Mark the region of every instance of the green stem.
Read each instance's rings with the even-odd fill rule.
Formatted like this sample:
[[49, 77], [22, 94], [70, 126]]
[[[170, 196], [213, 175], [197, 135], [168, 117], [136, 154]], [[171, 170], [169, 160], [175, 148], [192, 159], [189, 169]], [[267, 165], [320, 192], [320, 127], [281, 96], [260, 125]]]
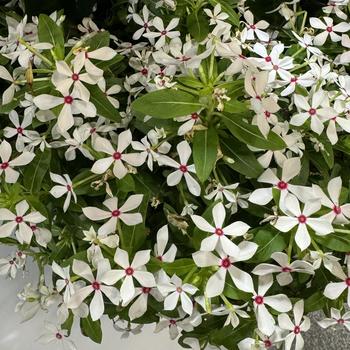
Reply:
[[321, 248], [320, 250], [320, 248], [313, 238], [311, 238], [311, 242], [313, 247], [315, 248], [317, 252], [321, 252], [321, 253], [323, 252]]
[[234, 310], [234, 307], [233, 306], [223, 294], [220, 294], [221, 299], [223, 300], [225, 304], [228, 308], [230, 310]]
[[294, 239], [294, 232], [291, 233], [291, 234], [289, 243], [287, 252], [288, 254], [288, 261], [290, 264], [291, 258], [293, 245]]
[[73, 183], [73, 188], [76, 188], [83, 184], [84, 184], [89, 181], [97, 178], [101, 175], [95, 174], [93, 174], [86, 178], [75, 183]]
[[53, 62], [51, 62], [48, 58], [44, 56], [40, 53], [34, 48], [30, 45], [22, 38], [18, 38], [19, 43], [26, 47], [28, 50], [37, 56], [44, 62], [49, 66], [52, 67], [54, 66]]
[[350, 234], [350, 230], [342, 229], [334, 229], [334, 232], [343, 233], [345, 233]]
[[193, 275], [197, 270], [197, 266], [195, 267], [193, 267], [186, 276], [183, 281], [183, 284], [188, 282]]
[[291, 57], [295, 57], [300, 53], [306, 49], [302, 47], [294, 53]]

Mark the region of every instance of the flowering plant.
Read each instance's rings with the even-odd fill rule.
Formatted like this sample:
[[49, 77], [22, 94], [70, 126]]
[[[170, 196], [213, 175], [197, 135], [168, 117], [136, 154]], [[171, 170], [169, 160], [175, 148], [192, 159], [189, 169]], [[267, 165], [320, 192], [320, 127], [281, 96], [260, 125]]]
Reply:
[[311, 10], [297, 0], [284, 2], [217, 0], [128, 0], [114, 3], [123, 7], [118, 18], [104, 19], [108, 29], [102, 29], [98, 19], [99, 2], [76, 29], [61, 11], [36, 17], [18, 16], [16, 0], [3, 9], [0, 43], [0, 74], [2, 91], [0, 145], [0, 243], [14, 247], [13, 254], [0, 260], [0, 274], [13, 279], [31, 257], [38, 265], [41, 276], [37, 284], [24, 286], [17, 309], [27, 321], [42, 309], [57, 308], [57, 319], [38, 340], [45, 342], [57, 341], [70, 349], [76, 349], [69, 337], [73, 323], [78, 322], [84, 335], [100, 344], [102, 338], [101, 317], [108, 317], [118, 330], [138, 333], [143, 324], [156, 323], [155, 333], [167, 327], [171, 337], [187, 348], [224, 347], [230, 349], [303, 348], [303, 335], [310, 327], [310, 319], [303, 314], [323, 309], [327, 317], [320, 324], [321, 328], [343, 323], [349, 329], [349, 313], [342, 314], [350, 304], [350, 204], [349, 200], [350, 130], [350, 77], [347, 72], [350, 61], [349, 15], [350, 7], [347, 0], [334, 0]]

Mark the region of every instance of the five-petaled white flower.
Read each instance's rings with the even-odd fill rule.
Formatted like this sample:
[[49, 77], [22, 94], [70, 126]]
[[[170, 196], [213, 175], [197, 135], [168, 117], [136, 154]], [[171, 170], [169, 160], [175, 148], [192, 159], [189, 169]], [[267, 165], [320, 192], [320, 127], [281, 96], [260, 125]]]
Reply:
[[33, 231], [30, 225], [40, 223], [47, 219], [40, 213], [36, 211], [31, 212], [28, 214], [25, 213], [29, 210], [29, 206], [26, 200], [22, 200], [22, 201], [16, 204], [15, 208], [16, 214], [5, 208], [0, 208], [0, 217], [2, 221], [9, 221], [1, 226], [0, 227], [0, 237], [8, 237], [15, 232], [18, 240], [21, 244], [25, 243], [30, 244], [33, 235]]
[[52, 271], [62, 279], [57, 279], [56, 284], [57, 291], [61, 293], [64, 289], [63, 298], [64, 302], [66, 303], [68, 302], [75, 291], [73, 284], [71, 281], [70, 272], [70, 266], [63, 267], [59, 266], [55, 261], [52, 264]]
[[332, 307], [331, 310], [331, 318], [326, 318], [320, 321], [318, 321], [318, 324], [323, 328], [327, 328], [331, 326], [338, 325], [344, 325], [349, 332], [350, 330], [350, 311], [345, 312], [342, 316], [341, 311]]
[[108, 259], [101, 259], [98, 263], [96, 277], [93, 274], [90, 266], [85, 262], [78, 260], [74, 260], [73, 263], [72, 269], [75, 274], [82, 277], [89, 282], [87, 286], [77, 289], [73, 295], [72, 295], [67, 304], [68, 308], [75, 309], [80, 306], [85, 299], [91, 294], [95, 293], [90, 304], [90, 314], [93, 321], [100, 319], [104, 312], [105, 306], [103, 298], [103, 293], [114, 305], [118, 305], [120, 298], [118, 289], [112, 286], [115, 282], [110, 280], [108, 273], [112, 271]]
[[145, 160], [145, 158], [142, 154], [138, 153], [123, 153], [132, 142], [132, 135], [130, 129], [124, 131], [118, 135], [118, 140], [117, 149], [114, 148], [109, 140], [99, 137], [95, 140], [94, 147], [96, 151], [105, 153], [111, 156], [103, 158], [96, 161], [93, 165], [91, 169], [92, 172], [98, 174], [102, 174], [106, 172], [109, 167], [113, 164], [113, 174], [119, 179], [123, 178], [128, 172], [127, 168], [125, 167], [124, 163], [129, 164], [133, 166], [139, 166], [143, 164]]
[[192, 257], [197, 266], [202, 267], [215, 266], [219, 268], [209, 279], [206, 286], [205, 292], [208, 297], [214, 297], [220, 295], [224, 290], [227, 271], [230, 275], [235, 286], [239, 289], [246, 292], [253, 293], [254, 287], [252, 278], [248, 273], [235, 266], [235, 263], [250, 259], [255, 253], [258, 247], [258, 245], [252, 242], [243, 241], [238, 245], [239, 253], [233, 256], [229, 256], [219, 249], [218, 251], [219, 257], [210, 252], [204, 251], [200, 251], [193, 253]]
[[173, 275], [167, 282], [158, 284], [158, 288], [161, 293], [166, 296], [164, 302], [164, 310], [174, 310], [178, 304], [179, 298], [181, 302], [181, 306], [185, 313], [192, 315], [193, 311], [193, 303], [191, 299], [188, 295], [193, 295], [197, 292], [198, 288], [192, 285], [187, 283], [183, 283], [181, 279], [177, 275]]
[[117, 228], [117, 223], [119, 219], [127, 225], [131, 226], [136, 225], [142, 222], [142, 215], [139, 213], [128, 213], [132, 210], [136, 209], [141, 204], [143, 197], [142, 193], [137, 195], [131, 195], [124, 203], [120, 208], [117, 197], [107, 198], [103, 203], [104, 206], [108, 208], [108, 210], [103, 210], [96, 207], [86, 207], [82, 209], [84, 214], [88, 218], [93, 221], [98, 221], [107, 219], [109, 220], [99, 228], [98, 233], [102, 235], [106, 235], [110, 233], [115, 232]]
[[157, 239], [156, 243], [154, 247], [154, 253], [155, 255], [160, 261], [169, 263], [174, 261], [176, 256], [177, 248], [175, 244], [171, 244], [171, 245], [167, 251], [165, 252], [169, 237], [168, 226], [169, 225], [165, 225], [159, 229], [157, 233]]
[[60, 345], [63, 349], [72, 350], [77, 350], [76, 346], [74, 344], [71, 340], [67, 339], [68, 335], [68, 331], [60, 327], [46, 321], [45, 326], [45, 332], [38, 338], [38, 342], [44, 344], [55, 343]]
[[58, 198], [62, 197], [63, 195], [67, 194], [64, 204], [63, 209], [64, 212], [66, 212], [70, 204], [71, 199], [72, 195], [75, 203], [76, 203], [77, 199], [76, 195], [74, 191], [72, 182], [68, 174], [64, 174], [63, 176], [50, 172], [50, 177], [52, 181], [59, 184], [60, 185], [55, 185], [50, 191], [50, 193], [53, 197]]
[[290, 317], [285, 313], [278, 315], [278, 321], [279, 327], [283, 330], [288, 330], [289, 334], [285, 337], [284, 342], [285, 346], [285, 350], [290, 350], [293, 342], [295, 338], [295, 350], [302, 350], [304, 347], [304, 342], [303, 338], [301, 334], [303, 332], [307, 332], [310, 327], [310, 319], [305, 316], [303, 318], [304, 308], [304, 300], [300, 300], [296, 302], [293, 308], [294, 322], [290, 319]]
[[202, 240], [200, 249], [203, 251], [212, 251], [216, 249], [219, 245], [226, 254], [230, 256], [235, 256], [239, 253], [239, 249], [237, 245], [230, 240], [227, 236], [232, 236], [232, 238], [239, 236], [242, 236], [249, 230], [250, 226], [245, 223], [241, 221], [236, 221], [225, 227], [223, 227], [224, 222], [226, 215], [225, 206], [220, 202], [215, 205], [212, 210], [212, 215], [215, 226], [212, 226], [207, 220], [200, 216], [196, 215], [192, 215], [191, 218], [197, 227], [202, 231], [211, 234], [210, 236]]

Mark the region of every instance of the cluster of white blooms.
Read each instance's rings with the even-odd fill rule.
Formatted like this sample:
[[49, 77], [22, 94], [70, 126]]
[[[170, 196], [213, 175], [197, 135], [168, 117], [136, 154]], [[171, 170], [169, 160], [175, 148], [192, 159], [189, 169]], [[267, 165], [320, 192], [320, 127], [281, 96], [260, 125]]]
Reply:
[[[80, 36], [64, 42], [63, 29], [64, 17], [57, 13], [19, 20], [7, 15], [8, 36], [0, 37], [0, 78], [5, 87], [2, 92], [0, 146], [0, 243], [18, 246], [13, 255], [0, 259], [0, 274], [14, 279], [18, 271], [25, 269], [27, 256], [35, 257], [41, 272], [39, 286], [27, 285], [21, 293], [17, 309], [27, 321], [39, 311], [56, 306], [58, 322], [46, 324], [47, 332], [38, 339], [45, 343], [56, 341], [72, 350], [76, 347], [68, 338], [73, 318], [81, 319], [81, 327], [86, 335], [85, 321], [99, 328], [101, 316], [109, 315], [118, 331], [139, 333], [139, 324], [157, 322], [155, 333], [168, 327], [171, 339], [178, 339], [194, 350], [209, 346], [257, 350], [274, 347], [301, 350], [304, 346], [303, 333], [310, 329], [310, 319], [303, 314], [324, 308], [332, 313], [318, 324], [324, 328], [338, 324], [350, 329], [350, 272], [350, 205], [349, 197], [350, 113], [350, 39], [349, 4], [347, 0], [331, 1], [321, 9], [321, 17], [314, 17], [301, 10], [299, 1], [283, 2], [269, 13], [254, 13], [249, 1], [240, 0], [233, 8], [228, 1], [157, 1], [148, 6], [143, 1], [129, 0], [128, 26], [135, 29], [128, 43], [100, 28], [89, 17], [79, 25]], [[53, 285], [45, 283], [44, 268], [48, 264], [53, 271]], [[280, 26], [268, 22], [269, 15], [277, 13]], [[43, 22], [56, 36], [52, 39], [42, 31]], [[182, 3], [186, 3], [187, 19], [180, 18]]]

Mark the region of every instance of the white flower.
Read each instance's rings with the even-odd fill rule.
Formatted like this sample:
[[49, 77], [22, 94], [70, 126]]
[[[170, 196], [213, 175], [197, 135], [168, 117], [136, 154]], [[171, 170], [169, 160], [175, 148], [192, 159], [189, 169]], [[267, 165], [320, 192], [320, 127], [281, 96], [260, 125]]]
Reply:
[[225, 253], [230, 256], [235, 256], [239, 253], [239, 249], [237, 245], [230, 240], [227, 236], [232, 236], [233, 239], [238, 236], [242, 236], [249, 230], [250, 226], [245, 223], [241, 221], [236, 221], [225, 227], [223, 227], [224, 222], [226, 215], [225, 208], [221, 202], [215, 205], [212, 210], [212, 214], [215, 227], [213, 226], [206, 220], [200, 216], [196, 215], [192, 215], [191, 218], [195, 224], [199, 229], [212, 235], [202, 240], [200, 249], [203, 251], [212, 251], [216, 249], [219, 243]]
[[104, 206], [108, 208], [108, 210], [104, 210], [94, 207], [86, 207], [82, 209], [84, 215], [93, 221], [98, 221], [107, 219], [109, 220], [99, 228], [98, 233], [102, 235], [106, 235], [110, 233], [115, 232], [117, 228], [117, 223], [119, 219], [127, 225], [132, 226], [136, 225], [142, 222], [142, 215], [139, 213], [128, 213], [132, 210], [138, 208], [141, 203], [143, 198], [142, 193], [137, 195], [131, 195], [124, 203], [120, 208], [118, 202], [118, 198], [114, 197], [106, 199], [103, 203]]
[[267, 275], [273, 273], [278, 273], [276, 279], [280, 286], [284, 286], [292, 283], [293, 279], [291, 273], [296, 272], [310, 274], [310, 275], [314, 274], [314, 270], [313, 266], [309, 263], [305, 261], [300, 260], [296, 260], [291, 263], [289, 262], [288, 255], [282, 252], [274, 252], [271, 256], [272, 259], [276, 261], [279, 265], [276, 265], [265, 263], [257, 265], [253, 270], [252, 273], [261, 276]]
[[1, 160], [0, 167], [0, 176], [4, 171], [5, 175], [5, 183], [16, 183], [19, 177], [20, 173], [12, 168], [14, 167], [28, 165], [35, 157], [35, 153], [25, 151], [18, 156], [14, 159], [10, 160], [12, 152], [11, 145], [5, 140], [3, 140], [0, 145], [0, 156]]
[[52, 264], [52, 271], [62, 279], [57, 279], [56, 283], [56, 287], [58, 292], [62, 292], [64, 289], [63, 299], [65, 303], [67, 303], [75, 292], [73, 284], [71, 281], [70, 274], [70, 266], [64, 267], [59, 266], [55, 261]]
[[204, 196], [206, 199], [216, 201], [224, 201], [225, 198], [229, 203], [233, 203], [236, 202], [236, 197], [232, 190], [236, 189], [239, 185], [239, 183], [235, 183], [230, 185], [225, 186], [219, 183], [215, 186], [215, 189], [209, 193], [210, 194]]
[[[19, 86], [15, 84], [16, 76], [11, 76], [11, 75], [4, 66], [0, 65], [0, 78], [8, 81], [12, 83], [11, 84], [3, 93], [2, 98], [2, 104], [4, 105], [11, 102], [14, 98], [15, 92], [19, 90]], [[14, 74], [16, 74], [16, 71], [14, 71]]]
[[120, 298], [119, 292], [116, 288], [111, 286], [115, 283], [110, 281], [107, 277], [108, 273], [112, 271], [108, 259], [98, 261], [96, 277], [95, 278], [90, 267], [87, 263], [74, 259], [72, 269], [74, 273], [82, 277], [90, 283], [87, 286], [80, 288], [72, 295], [67, 304], [68, 308], [74, 309], [80, 306], [81, 304], [90, 294], [94, 293], [89, 309], [90, 309], [90, 314], [93, 321], [100, 319], [104, 312], [105, 307], [103, 297], [103, 293], [114, 305], [118, 305]]
[[173, 340], [177, 338], [179, 334], [179, 329], [182, 329], [187, 332], [192, 332], [193, 328], [192, 324], [189, 321], [187, 317], [187, 319], [183, 319], [185, 315], [184, 313], [179, 312], [180, 316], [181, 317], [169, 317], [161, 315], [163, 319], [162, 319], [158, 322], [154, 331], [154, 333], [157, 333], [166, 328], [168, 328], [170, 337]]
[[96, 151], [105, 153], [111, 156], [104, 158], [100, 159], [95, 162], [91, 169], [92, 172], [98, 174], [102, 174], [106, 172], [109, 167], [113, 164], [113, 174], [119, 179], [123, 178], [127, 173], [127, 169], [124, 164], [124, 162], [133, 166], [138, 166], [142, 165], [145, 160], [145, 157], [138, 153], [124, 153], [127, 147], [131, 144], [132, 140], [132, 135], [130, 129], [124, 131], [118, 135], [118, 140], [117, 149], [115, 150], [112, 145], [111, 142], [104, 138], [98, 137], [95, 142], [94, 147]]
[[20, 123], [17, 112], [14, 110], [9, 113], [9, 118], [13, 124], [14, 128], [8, 126], [4, 128], [4, 135], [7, 139], [17, 135], [16, 144], [16, 150], [19, 152], [23, 152], [25, 143], [29, 143], [34, 132], [26, 129], [32, 122], [32, 118], [28, 113]]
[[56, 185], [50, 190], [50, 194], [54, 197], [59, 198], [66, 194], [67, 195], [64, 203], [63, 210], [65, 212], [66, 212], [70, 204], [71, 198], [73, 195], [74, 202], [77, 203], [77, 198], [73, 188], [73, 185], [70, 178], [68, 174], [64, 174], [63, 176], [50, 172], [50, 177], [52, 181], [59, 184], [60, 185]]
[[85, 236], [82, 240], [90, 242], [91, 245], [99, 245], [101, 244], [111, 248], [115, 248], [118, 246], [119, 242], [119, 236], [116, 234], [111, 235], [107, 234], [101, 234], [99, 233], [97, 234], [92, 225], [88, 231], [84, 230], [83, 229], [84, 236]]
[[184, 135], [192, 130], [195, 124], [200, 123], [201, 123], [200, 115], [196, 112], [186, 116], [176, 118], [176, 121], [180, 122], [184, 122], [183, 123], [179, 128], [177, 133], [179, 136], [183, 136]]
[[168, 227], [169, 226], [165, 225], [159, 229], [157, 233], [157, 241], [154, 247], [154, 253], [155, 255], [160, 261], [169, 263], [174, 261], [176, 256], [177, 248], [175, 244], [172, 244], [166, 252], [165, 251], [168, 241], [169, 235], [168, 231]]
[[88, 73], [80, 73], [81, 70], [85, 62], [80, 58], [84, 57], [81, 54], [75, 57], [73, 64], [72, 70], [65, 61], [56, 61], [56, 70], [52, 76], [52, 82], [55, 86], [57, 90], [63, 94], [67, 91], [73, 86], [72, 94], [77, 97], [85, 101], [89, 101], [90, 95], [89, 91], [82, 82], [90, 84], [96, 84], [98, 79]]
[[253, 281], [250, 275], [242, 270], [235, 266], [235, 263], [248, 260], [254, 255], [258, 247], [258, 245], [252, 242], [243, 241], [238, 245], [239, 251], [238, 255], [229, 256], [222, 251], [218, 250], [219, 257], [210, 252], [204, 251], [200, 251], [193, 253], [192, 257], [196, 265], [200, 267], [205, 267], [214, 266], [218, 267], [217, 272], [210, 277], [206, 285], [205, 293], [210, 298], [220, 295], [223, 291], [225, 286], [226, 274], [228, 272], [237, 288], [248, 293], [253, 293], [254, 288]]
[[48, 243], [52, 240], [52, 235], [51, 231], [44, 227], [39, 227], [34, 223], [32, 223], [31, 222], [30, 227], [33, 232], [36, 242], [40, 245], [46, 248]]
[[121, 86], [117, 84], [115, 84], [111, 86], [107, 89], [106, 87], [106, 83], [105, 79], [101, 79], [98, 81], [98, 85], [101, 90], [105, 95], [109, 101], [114, 107], [118, 109], [120, 105], [118, 100], [111, 96], [118, 94], [121, 90]]
[[310, 72], [306, 72], [306, 73], [299, 76], [292, 76], [288, 79], [281, 82], [281, 84], [285, 85], [289, 85], [281, 91], [281, 96], [286, 96], [291, 94], [294, 93], [297, 86], [308, 87], [312, 86], [315, 82], [315, 78], [313, 76]]
[[209, 25], [226, 25], [226, 23], [224, 21], [229, 18], [229, 15], [227, 13], [223, 12], [221, 12], [222, 10], [220, 3], [216, 4], [213, 11], [212, 11], [209, 9], [204, 9], [204, 11], [210, 19]]
[[332, 307], [331, 310], [331, 318], [326, 318], [320, 321], [318, 321], [318, 324], [323, 328], [327, 328], [331, 326], [338, 325], [343, 325], [347, 328], [346, 329], [350, 331], [350, 311], [345, 312], [342, 316], [340, 310], [336, 309]]
[[347, 274], [345, 274], [341, 265], [337, 262], [333, 265], [332, 271], [331, 269], [330, 271], [331, 273], [342, 281], [343, 282], [332, 282], [327, 284], [324, 291], [324, 295], [328, 298], [332, 300], [334, 300], [338, 298], [346, 289], [347, 291], [347, 303], [350, 308], [350, 265], [348, 262], [347, 267]]
[[74, 344], [71, 340], [67, 339], [68, 334], [68, 330], [63, 330], [59, 327], [54, 325], [54, 324], [47, 322], [45, 324], [45, 333], [44, 333], [38, 338], [38, 342], [44, 344], [54, 343], [58, 344], [64, 348], [62, 349], [73, 350], [77, 350], [76, 346]]
[[305, 316], [303, 318], [304, 308], [304, 300], [300, 300], [295, 303], [293, 310], [294, 318], [294, 322], [292, 322], [290, 318], [286, 313], [278, 315], [278, 322], [281, 329], [290, 331], [290, 333], [285, 337], [284, 342], [285, 346], [285, 350], [290, 350], [294, 339], [296, 340], [295, 345], [295, 350], [302, 350], [304, 347], [304, 341], [301, 334], [303, 332], [307, 332], [310, 328], [310, 319]]
[[30, 209], [28, 204], [24, 199], [15, 206], [16, 215], [6, 208], [0, 208], [0, 218], [4, 221], [9, 221], [1, 226], [0, 227], [0, 237], [8, 237], [14, 232], [16, 232], [16, 236], [18, 240], [21, 244], [25, 243], [30, 244], [33, 234], [31, 227], [32, 223], [36, 224], [45, 221], [46, 219], [43, 215], [36, 211], [26, 214], [26, 212]]
[[192, 315], [193, 311], [193, 304], [191, 298], [187, 295], [194, 295], [197, 291], [199, 289], [192, 285], [187, 283], [183, 283], [181, 279], [177, 275], [173, 275], [168, 282], [162, 283], [157, 286], [159, 290], [164, 296], [167, 295], [164, 301], [164, 310], [174, 310], [178, 304], [179, 298], [181, 302], [181, 306], [185, 313]]
[[333, 109], [329, 107], [328, 98], [323, 90], [319, 90], [312, 95], [311, 106], [305, 96], [299, 95], [294, 95], [294, 101], [297, 108], [303, 111], [293, 116], [290, 121], [290, 125], [300, 126], [304, 124], [309, 118], [311, 122], [311, 130], [317, 133], [317, 134], [321, 134], [324, 128], [322, 118], [326, 118], [333, 117], [334, 115]]
[[324, 31], [316, 35], [314, 39], [314, 43], [318, 46], [322, 46], [330, 35], [331, 41], [336, 42], [341, 41], [341, 37], [338, 33], [342, 33], [346, 32], [350, 30], [350, 23], [342, 22], [335, 25], [333, 23], [333, 19], [329, 17], [323, 17], [324, 21], [323, 23], [319, 18], [311, 17], [310, 19], [310, 23], [313, 28], [320, 29]]
[[323, 216], [331, 222], [338, 224], [348, 224], [350, 216], [350, 204], [348, 203], [340, 205], [339, 201], [342, 188], [342, 181], [341, 177], [337, 177], [332, 179], [328, 182], [327, 189], [329, 197], [324, 193], [320, 186], [313, 184], [312, 187], [314, 192], [316, 196], [320, 198], [322, 205], [332, 210]]
[[254, 17], [251, 11], [250, 12], [249, 10], [244, 12], [244, 17], [246, 21], [245, 25], [246, 27], [242, 30], [241, 35], [241, 39], [244, 43], [247, 40], [254, 40], [256, 35], [258, 39], [264, 42], [268, 42], [269, 40], [269, 36], [266, 32], [262, 31], [266, 29], [269, 27], [269, 23], [263, 20], [259, 21], [256, 24], [254, 21]]
[[322, 236], [333, 232], [332, 224], [324, 218], [311, 217], [311, 215], [319, 211], [321, 207], [321, 204], [319, 200], [310, 201], [305, 203], [303, 210], [300, 209], [300, 204], [298, 200], [295, 196], [290, 194], [287, 197], [285, 201], [285, 208], [281, 210], [288, 216], [279, 216], [274, 226], [279, 230], [283, 232], [288, 232], [296, 226], [298, 226], [295, 236], [295, 242], [302, 251], [306, 249], [311, 243], [311, 239], [308, 231], [308, 227], [315, 231], [316, 234]]
[[135, 23], [141, 26], [141, 28], [136, 31], [133, 35], [133, 40], [139, 40], [144, 33], [145, 31], [146, 33], [150, 32], [150, 29], [149, 29], [152, 25], [152, 21], [150, 18], [150, 13], [146, 5], [142, 8], [142, 18], [139, 14], [135, 13], [132, 14], [132, 17]]
[[85, 144], [87, 139], [91, 136], [91, 132], [88, 128], [83, 125], [82, 127], [76, 128], [73, 132], [73, 138], [69, 138], [68, 136], [64, 142], [65, 144], [69, 146], [66, 151], [65, 153], [65, 157], [67, 161], [71, 161], [76, 159], [76, 151], [79, 150], [84, 156], [85, 157], [91, 160], [94, 160], [94, 158], [88, 149], [87, 149]]
[[124, 250], [117, 248], [114, 258], [114, 261], [123, 269], [114, 270], [110, 271], [107, 275], [108, 280], [113, 284], [122, 279], [123, 281], [120, 290], [120, 295], [123, 303], [127, 303], [134, 297], [135, 293], [134, 279], [139, 282], [141, 286], [150, 288], [155, 287], [156, 283], [153, 274], [146, 270], [145, 265], [149, 262], [150, 258], [150, 250], [144, 250], [136, 252], [136, 253], [131, 264], [130, 265], [128, 253]]
[[17, 262], [17, 261], [16, 257], [9, 257], [7, 258], [0, 258], [0, 275], [8, 277], [12, 279], [14, 279], [15, 278], [17, 274], [17, 270], [21, 267]]
[[181, 181], [182, 177], [184, 177], [188, 188], [191, 193], [196, 196], [200, 196], [201, 188], [199, 184], [189, 173], [195, 173], [195, 168], [194, 164], [190, 165], [187, 164], [191, 155], [192, 151], [190, 146], [187, 141], [181, 141], [177, 146], [177, 151], [180, 159], [180, 163], [179, 163], [167, 156], [163, 156], [159, 157], [158, 162], [161, 165], [165, 165], [173, 167], [178, 169], [167, 176], [167, 182], [168, 186], [173, 186], [177, 185]]
[[96, 108], [94, 104], [88, 101], [81, 100], [75, 93], [69, 93], [67, 89], [66, 91], [62, 92], [63, 97], [59, 97], [46, 94], [44, 94], [34, 97], [33, 101], [38, 108], [42, 110], [49, 110], [55, 107], [62, 105], [62, 108], [58, 116], [57, 120], [57, 124], [60, 132], [62, 133], [66, 131], [71, 128], [74, 124], [74, 119], [73, 115], [82, 113], [86, 117], [96, 117]]
[[254, 304], [254, 309], [256, 317], [259, 330], [263, 333], [269, 336], [274, 332], [275, 328], [275, 320], [268, 310], [265, 305], [267, 305], [279, 312], [287, 312], [292, 309], [292, 305], [290, 301], [286, 295], [282, 294], [271, 296], [265, 296], [266, 292], [269, 290], [273, 283], [273, 279], [271, 275], [259, 277], [258, 293], [254, 292], [253, 300]]
[[244, 339], [237, 344], [239, 350], [262, 350], [269, 349], [275, 346], [280, 349], [280, 345], [283, 340], [281, 332], [281, 330], [276, 326], [274, 331], [272, 335], [268, 336], [264, 334], [258, 330], [256, 330], [257, 336], [258, 334], [259, 339], [247, 338]]
[[155, 17], [153, 20], [152, 25], [159, 31], [157, 32], [152, 32], [144, 33], [143, 36], [149, 39], [159, 38], [155, 44], [154, 46], [156, 50], [158, 50], [163, 47], [166, 43], [166, 38], [168, 38], [172, 39], [181, 35], [179, 31], [172, 31], [179, 23], [179, 18], [172, 18], [166, 28], [164, 25], [163, 20], [159, 17]]

